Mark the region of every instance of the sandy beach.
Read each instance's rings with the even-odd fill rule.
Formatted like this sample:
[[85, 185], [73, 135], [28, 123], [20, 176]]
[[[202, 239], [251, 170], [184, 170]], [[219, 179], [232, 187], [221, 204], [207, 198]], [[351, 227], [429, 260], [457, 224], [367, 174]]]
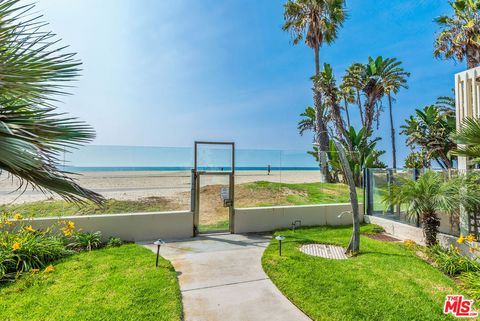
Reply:
[[[105, 197], [123, 200], [135, 200], [147, 197], [163, 197], [176, 200], [180, 203], [188, 203], [191, 184], [191, 171], [111, 171], [109, 172], [84, 172], [76, 176], [80, 184], [101, 194]], [[266, 171], [236, 171], [235, 176], [235, 183], [239, 184], [260, 181], [288, 183], [297, 183], [318, 182], [320, 176], [319, 171], [305, 170], [299, 171], [272, 171], [268, 176]], [[19, 185], [17, 180], [9, 178], [6, 174], [1, 174], [0, 179], [0, 204], [32, 202], [55, 197], [50, 195], [46, 196], [42, 193], [28, 188], [23, 194], [16, 190]], [[227, 178], [223, 176], [202, 176], [201, 186], [227, 184]]]

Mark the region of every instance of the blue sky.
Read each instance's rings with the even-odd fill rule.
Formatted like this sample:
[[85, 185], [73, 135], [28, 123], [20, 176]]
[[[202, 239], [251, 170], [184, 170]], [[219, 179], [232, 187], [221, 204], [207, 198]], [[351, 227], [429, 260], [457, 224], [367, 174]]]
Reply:
[[[97, 131], [96, 144], [148, 146], [192, 146], [194, 140], [234, 140], [239, 148], [311, 149], [311, 135], [299, 136], [296, 129], [298, 116], [306, 106], [312, 104], [310, 77], [314, 69], [312, 51], [303, 44], [291, 46], [290, 35], [281, 30], [284, 0], [161, 0], [38, 0], [37, 7], [51, 27], [84, 63], [82, 74], [71, 96], [66, 98], [60, 108], [90, 123]], [[434, 36], [437, 28], [431, 19], [451, 11], [446, 0], [347, 0], [348, 18], [333, 46], [322, 48], [321, 60], [331, 64], [338, 78], [351, 62], [365, 62], [369, 56], [397, 57], [411, 73], [409, 89], [401, 92], [394, 107], [394, 121], [397, 129], [415, 109], [434, 102], [437, 96], [451, 94], [454, 73], [465, 69], [465, 64], [433, 59], [432, 55]], [[388, 114], [384, 112], [377, 136], [384, 138], [378, 146], [387, 151], [384, 161], [391, 162]], [[398, 136], [399, 162], [408, 154], [403, 137]], [[358, 114], [353, 106], [352, 117], [359, 123]]]

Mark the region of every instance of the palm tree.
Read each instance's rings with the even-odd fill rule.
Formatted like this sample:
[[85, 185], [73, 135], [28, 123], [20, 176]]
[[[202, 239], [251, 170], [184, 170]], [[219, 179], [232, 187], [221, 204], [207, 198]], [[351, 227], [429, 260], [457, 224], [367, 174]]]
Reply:
[[452, 160], [449, 153], [454, 149], [455, 145], [450, 135], [455, 131], [455, 118], [448, 113], [442, 112], [438, 106], [435, 105], [425, 106], [423, 110], [417, 109], [415, 115], [406, 120], [405, 124], [401, 126], [402, 130], [401, 134], [408, 136], [406, 142], [409, 147], [413, 148], [418, 147], [425, 152], [428, 160], [434, 160], [444, 169], [448, 169], [452, 168]]
[[323, 97], [323, 102], [325, 109], [330, 110], [328, 114], [333, 121], [335, 125], [334, 127], [336, 131], [337, 137], [341, 139], [348, 139], [347, 131], [346, 131], [344, 122], [341, 114], [340, 99], [340, 91], [336, 85], [336, 81], [334, 75], [333, 70], [329, 64], [324, 64], [324, 68], [318, 75], [313, 78], [316, 91], [322, 93]]
[[0, 172], [5, 171], [10, 175], [19, 179], [23, 188], [31, 186], [44, 192], [53, 192], [70, 201], [80, 201], [86, 199], [100, 202], [104, 199], [98, 194], [81, 187], [65, 172], [58, 169], [60, 154], [70, 148], [78, 146], [92, 140], [95, 134], [91, 127], [73, 118], [62, 116], [54, 105], [62, 95], [67, 94], [66, 89], [69, 83], [78, 76], [80, 62], [74, 58], [74, 53], [64, 53], [64, 47], [57, 47], [54, 33], [43, 31], [45, 24], [32, 16], [34, 5], [20, 5], [18, 0], [5, 0], [0, 2], [0, 36], [1, 42], [0, 67], [1, 71], [0, 98]]
[[395, 129], [393, 123], [393, 114], [392, 110], [393, 98], [392, 94], [397, 94], [401, 88], [408, 88], [407, 83], [407, 78], [411, 74], [407, 72], [401, 67], [402, 62], [397, 60], [396, 58], [389, 58], [385, 60], [385, 64], [383, 73], [383, 77], [385, 90], [387, 94], [389, 106], [389, 115], [391, 135], [392, 151], [392, 164], [394, 169], [396, 169], [396, 154], [395, 133]]
[[440, 25], [441, 30], [435, 41], [435, 45], [434, 56], [461, 61], [466, 57], [468, 68], [474, 68], [480, 64], [480, 0], [456, 0], [449, 3], [454, 11], [453, 17], [445, 16], [441, 16], [433, 20]]
[[460, 177], [456, 179], [446, 179], [442, 172], [427, 171], [416, 180], [406, 179], [400, 181], [400, 184], [395, 184], [391, 186], [389, 192], [384, 194], [382, 201], [386, 209], [394, 205], [402, 205], [406, 206], [406, 215], [412, 219], [420, 218], [425, 236], [426, 246], [431, 246], [437, 243], [436, 238], [440, 224], [440, 220], [438, 216], [438, 212], [442, 211], [452, 215], [459, 210], [461, 204], [480, 204], [480, 197], [477, 192], [464, 195], [461, 191], [464, 179]]
[[[380, 161], [380, 156], [386, 153], [377, 149], [376, 145], [380, 138], [376, 138], [369, 140], [364, 136], [370, 136], [362, 127], [358, 132], [352, 127], [350, 127], [347, 133], [348, 139], [342, 141], [337, 140], [342, 144], [353, 176], [353, 180], [356, 186], [361, 186], [361, 177], [363, 168], [384, 168], [387, 166]], [[334, 172], [338, 172], [341, 171], [341, 166], [337, 148], [335, 143], [331, 142], [329, 155], [330, 163]], [[347, 183], [346, 179], [344, 176], [344, 182]]]
[[349, 66], [342, 80], [342, 86], [347, 88], [351, 88], [354, 90], [356, 97], [356, 102], [359, 109], [359, 112], [362, 125], [363, 126], [365, 125], [363, 112], [363, 108], [361, 100], [360, 94], [363, 88], [362, 78], [362, 74], [364, 73], [365, 66], [360, 63], [354, 63]]
[[[354, 63], [348, 68], [344, 77], [343, 78], [343, 82], [345, 85], [355, 89], [357, 93], [357, 101], [359, 108], [363, 127], [368, 131], [372, 131], [373, 122], [376, 115], [377, 118], [382, 110], [381, 105], [382, 98], [384, 97], [387, 92], [386, 87], [387, 71], [391, 71], [392, 59], [384, 59], [380, 56], [376, 58], [369, 57], [367, 64]], [[363, 104], [361, 98], [362, 96], [364, 99]]]
[[301, 119], [298, 121], [297, 128], [299, 132], [299, 134], [303, 136], [303, 134], [307, 131], [314, 131], [315, 127], [315, 110], [312, 106], [308, 106], [303, 113], [300, 114]]
[[349, 104], [351, 103], [355, 103], [356, 100], [355, 95], [355, 90], [351, 87], [343, 82], [340, 86], [339, 88], [340, 90], [340, 94], [344, 104], [344, 108], [347, 120], [347, 126], [349, 129], [351, 125], [349, 113]]
[[[344, 5], [344, 0], [288, 0], [284, 7], [284, 16], [285, 22], [283, 26], [283, 30], [291, 32], [293, 39], [293, 44], [295, 45], [305, 38], [306, 45], [314, 50], [315, 76], [320, 73], [320, 48], [324, 43], [331, 44], [337, 38], [338, 30], [342, 25], [346, 16]], [[324, 114], [321, 93], [314, 91], [314, 100], [316, 115], [316, 145], [319, 146], [319, 156], [322, 176], [321, 181], [327, 181], [329, 176], [326, 152], [328, 148], [328, 137], [327, 126], [322, 116]]]
[[456, 143], [460, 145], [457, 149], [452, 152], [452, 154], [459, 156], [471, 157], [473, 162], [480, 163], [480, 119], [476, 118], [466, 118], [462, 123], [460, 128], [457, 131], [452, 137]]

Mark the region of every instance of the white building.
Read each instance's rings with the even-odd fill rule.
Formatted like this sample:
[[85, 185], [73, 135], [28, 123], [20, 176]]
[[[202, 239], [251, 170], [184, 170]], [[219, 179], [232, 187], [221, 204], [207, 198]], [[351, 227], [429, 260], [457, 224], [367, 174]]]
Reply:
[[[465, 117], [473, 117], [480, 118], [480, 67], [477, 67], [455, 74], [455, 90], [456, 112], [456, 125], [458, 129]], [[466, 170], [469, 165], [466, 157], [458, 157], [458, 166], [459, 170]]]

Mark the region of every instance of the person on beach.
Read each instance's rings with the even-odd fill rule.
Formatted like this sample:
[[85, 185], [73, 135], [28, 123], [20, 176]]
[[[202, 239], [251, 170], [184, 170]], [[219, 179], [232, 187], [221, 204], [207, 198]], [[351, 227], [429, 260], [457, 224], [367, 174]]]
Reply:
[[270, 163], [267, 168], [267, 173], [268, 171], [267, 175], [270, 175], [271, 169]]

